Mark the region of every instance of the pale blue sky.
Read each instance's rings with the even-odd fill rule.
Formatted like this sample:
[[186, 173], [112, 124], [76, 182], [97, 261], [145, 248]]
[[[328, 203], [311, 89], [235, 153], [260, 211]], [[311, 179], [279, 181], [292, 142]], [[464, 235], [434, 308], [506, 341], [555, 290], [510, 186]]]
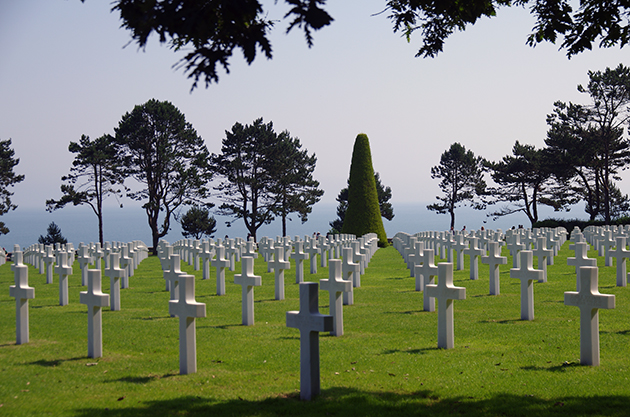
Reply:
[[[180, 56], [153, 40], [143, 53], [134, 43], [124, 48], [131, 38], [105, 0], [0, 0], [0, 139], [11, 138], [20, 162], [16, 170], [27, 178], [15, 188], [14, 201], [22, 207], [43, 207], [45, 199], [59, 197], [60, 177], [68, 172], [73, 157], [66, 148], [83, 134], [94, 137], [113, 132], [123, 114], [150, 99], [169, 100], [183, 112], [213, 152], [218, 152], [225, 132], [236, 122], [250, 123], [259, 116], [273, 122], [277, 131], [288, 130], [318, 157], [316, 176], [326, 193], [321, 201], [332, 203], [347, 179], [355, 135], [364, 131], [370, 138], [375, 169], [393, 190], [393, 202], [431, 202], [439, 191], [436, 181], [430, 179], [430, 167], [438, 163], [441, 153], [456, 140], [483, 157], [496, 160], [510, 152], [515, 140], [542, 147], [547, 128], [544, 120], [556, 100], [583, 102], [586, 98], [576, 90], [577, 83], [587, 83], [587, 71], [615, 67], [627, 57], [629, 49], [594, 50], [569, 59], [551, 43], [531, 48], [524, 43], [534, 21], [526, 9], [502, 9], [496, 19], [486, 19], [447, 40], [444, 52], [435, 59], [413, 58], [420, 45], [418, 37], [410, 44], [393, 32], [386, 15], [371, 16], [383, 9], [384, 0], [329, 0], [327, 8], [336, 22], [315, 34], [315, 46], [309, 50], [300, 31], [285, 35], [286, 20], [279, 23], [272, 36], [274, 59], [269, 61], [261, 55], [248, 67], [238, 52], [231, 61], [231, 74], [222, 74], [219, 84], [190, 91], [191, 82], [172, 66]], [[268, 1], [271, 18], [281, 18], [288, 9], [283, 1]], [[630, 193], [629, 182], [620, 184], [623, 193]]]

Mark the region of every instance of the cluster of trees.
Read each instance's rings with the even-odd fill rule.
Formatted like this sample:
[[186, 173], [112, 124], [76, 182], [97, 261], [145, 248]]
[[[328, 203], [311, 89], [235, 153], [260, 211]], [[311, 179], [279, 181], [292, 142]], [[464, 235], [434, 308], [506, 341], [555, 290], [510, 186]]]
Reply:
[[[109, 195], [119, 198], [124, 195], [143, 204], [152, 233], [152, 242], [154, 251], [160, 238], [170, 231], [172, 219], [179, 219], [185, 236], [198, 237], [216, 232], [216, 222], [208, 210], [214, 206], [207, 201], [211, 194], [210, 183], [215, 178], [219, 183], [214, 187], [223, 203], [219, 208], [220, 213], [243, 219], [247, 228], [255, 238], [257, 228], [279, 216], [283, 218], [283, 233], [286, 233], [286, 220], [289, 214], [297, 212], [302, 221], [306, 221], [314, 203], [324, 194], [312, 176], [317, 158], [301, 148], [299, 139], [291, 137], [288, 131], [276, 135], [272, 123], [264, 124], [260, 118], [251, 125], [236, 123], [223, 141], [222, 154], [210, 155], [204, 142], [184, 116], [172, 103], [153, 99], [123, 115], [114, 135], [104, 135], [94, 141], [84, 135], [79, 142], [71, 142], [68, 150], [76, 155], [69, 175], [62, 177], [62, 198], [46, 200], [47, 210], [52, 211], [70, 204], [90, 206], [99, 220], [99, 241], [103, 242], [103, 202]], [[124, 185], [128, 178], [135, 179], [134, 188]], [[185, 214], [180, 215], [182, 207], [191, 206]]]
[[[511, 153], [495, 163], [478, 157], [458, 143], [453, 144], [441, 157], [440, 164], [431, 170], [432, 178], [441, 180], [440, 185], [443, 195], [436, 197], [440, 202], [426, 207], [439, 213], [450, 213], [453, 228], [455, 207], [468, 204], [477, 209], [485, 209], [487, 204], [504, 204], [500, 208], [488, 214], [494, 218], [519, 212], [525, 213], [532, 224], [538, 221], [538, 205], [552, 206], [557, 211], [566, 209], [579, 201], [585, 202], [585, 210], [591, 220], [601, 219], [608, 223], [630, 210], [630, 202], [627, 195], [623, 195], [615, 183], [620, 180], [619, 172], [630, 164], [630, 142], [626, 131], [630, 117], [630, 69], [621, 64], [614, 69], [607, 68], [603, 71], [588, 71], [589, 82], [586, 86], [578, 85], [578, 91], [588, 95], [590, 104], [578, 104], [558, 101], [554, 105], [553, 113], [547, 116], [548, 130], [544, 148], [537, 149], [533, 146], [516, 142]], [[496, 185], [492, 187], [487, 187], [484, 176], [488, 172]]]

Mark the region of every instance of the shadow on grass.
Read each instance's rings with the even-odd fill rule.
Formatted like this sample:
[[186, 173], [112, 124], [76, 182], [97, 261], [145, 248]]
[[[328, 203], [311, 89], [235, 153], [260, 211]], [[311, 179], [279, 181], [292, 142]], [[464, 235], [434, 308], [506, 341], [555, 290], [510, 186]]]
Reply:
[[555, 372], [562, 372], [566, 371], [569, 367], [578, 367], [583, 366], [579, 363], [575, 362], [564, 362], [563, 364], [546, 367], [538, 366], [527, 366], [519, 368], [525, 370], [532, 370], [539, 371], [539, 370]]
[[108, 381], [109, 382], [123, 382], [137, 384], [145, 384], [155, 380], [171, 377], [179, 375], [174, 373], [170, 373], [162, 375], [156, 375], [152, 374], [145, 376], [139, 377], [141, 376], [130, 376]]
[[88, 359], [90, 359], [85, 356], [83, 357], [78, 357], [65, 359], [61, 359], [47, 360], [41, 359], [37, 361], [26, 363], [26, 365], [36, 365], [44, 367], [55, 367], [60, 365], [65, 362], [68, 362]]
[[440, 348], [434, 347], [432, 348], [408, 349], [400, 350], [402, 349], [392, 349], [386, 350], [381, 354], [393, 354], [399, 353], [420, 354], [425, 354], [429, 352], [434, 351], [441, 350]]
[[215, 325], [200, 326], [198, 325], [197, 324], [197, 328], [210, 328], [226, 330], [230, 328], [240, 327], [244, 327], [243, 324], [239, 323], [234, 323], [236, 324]]
[[521, 322], [524, 322], [524, 320], [520, 319], [506, 319], [502, 320], [483, 320], [479, 322], [482, 323], [490, 323], [505, 324]]
[[184, 396], [172, 399], [146, 402], [127, 406], [122, 402], [111, 401], [114, 409], [85, 407], [76, 410], [75, 416], [86, 417], [104, 416], [109, 417], [123, 417], [186, 416], [292, 416], [321, 416], [325, 415], [338, 416], [442, 416], [465, 415], [469, 417], [496, 416], [584, 416], [593, 415], [611, 417], [626, 417], [629, 396], [606, 396], [562, 397], [547, 399], [509, 394], [497, 394], [490, 398], [478, 399], [467, 397], [438, 398], [429, 390], [423, 390], [410, 393], [400, 393], [376, 391], [363, 391], [351, 388], [340, 387], [323, 390], [320, 396], [309, 402], [300, 401], [298, 393], [283, 394], [277, 397], [255, 401], [240, 399], [220, 401], [210, 397]]

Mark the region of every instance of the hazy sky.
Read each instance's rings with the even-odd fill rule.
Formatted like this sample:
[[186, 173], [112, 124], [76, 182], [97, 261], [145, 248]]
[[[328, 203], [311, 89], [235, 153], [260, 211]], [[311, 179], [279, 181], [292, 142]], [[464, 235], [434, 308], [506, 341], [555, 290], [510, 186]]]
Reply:
[[[319, 158], [315, 175], [325, 192], [322, 202], [331, 203], [346, 183], [355, 135], [364, 131], [370, 138], [374, 167], [393, 191], [393, 202], [431, 202], [439, 191], [436, 181], [430, 179], [430, 167], [437, 164], [441, 155], [454, 141], [493, 161], [511, 152], [515, 140], [542, 147], [547, 128], [545, 118], [556, 100], [586, 102], [588, 97], [576, 91], [576, 85], [588, 82], [587, 71], [614, 67], [625, 60], [630, 49], [594, 50], [569, 59], [551, 43], [531, 48], [524, 44], [534, 22], [528, 11], [518, 8], [501, 10], [496, 19], [486, 19], [447, 40], [444, 52], [434, 59], [415, 58], [421, 38], [412, 39], [411, 44], [393, 32], [386, 14], [372, 16], [384, 9], [384, 0], [330, 0], [326, 8], [335, 20], [332, 25], [315, 33], [315, 46], [309, 50], [300, 31], [285, 35], [286, 21], [278, 23], [271, 38], [274, 52], [272, 61], [260, 56], [248, 67], [238, 51], [231, 61], [231, 74], [222, 74], [219, 83], [190, 92], [191, 83], [182, 71], [171, 68], [181, 57], [153, 39], [144, 52], [130, 43], [130, 33], [120, 27], [119, 15], [111, 13], [109, 0], [0, 0], [0, 139], [11, 138], [20, 163], [15, 170], [27, 176], [15, 189], [14, 202], [23, 207], [43, 207], [46, 199], [59, 197], [60, 176], [67, 174], [74, 156], [66, 150], [70, 141], [78, 141], [83, 133], [93, 138], [113, 131], [123, 114], [152, 98], [173, 102], [205, 140], [210, 152], [218, 152], [225, 132], [236, 122], [250, 123], [259, 116], [274, 123], [276, 131], [288, 130]], [[267, 1], [270, 17], [280, 19], [289, 8], [283, 1]], [[630, 193], [630, 180], [620, 185], [623, 192]]]

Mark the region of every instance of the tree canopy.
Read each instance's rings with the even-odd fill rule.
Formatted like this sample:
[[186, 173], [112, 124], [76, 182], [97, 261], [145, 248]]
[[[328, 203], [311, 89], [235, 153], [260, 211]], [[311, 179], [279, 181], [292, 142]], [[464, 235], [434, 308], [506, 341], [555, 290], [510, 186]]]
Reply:
[[[545, 41], [559, 44], [569, 57], [593, 48], [594, 43], [600, 47], [625, 46], [630, 39], [630, 4], [611, 0], [580, 0], [579, 5], [569, 0], [454, 0], [444, 1], [419, 0], [383, 0], [383, 13], [391, 20], [393, 31], [401, 34], [409, 41], [414, 33], [420, 32], [422, 44], [416, 56], [434, 57], [443, 50], [446, 39], [456, 31], [463, 31], [483, 17], [494, 18], [501, 7], [527, 7], [535, 20], [531, 33], [526, 36], [527, 43], [532, 46]], [[145, 47], [151, 34], [155, 33], [161, 43], [166, 43], [174, 50], [188, 51], [179, 64], [193, 81], [192, 89], [202, 80], [206, 85], [219, 80], [217, 65], [229, 73], [229, 61], [235, 50], [240, 50], [248, 64], [252, 63], [259, 51], [270, 60], [273, 55], [269, 35], [276, 22], [269, 18], [269, 5], [259, 0], [218, 0], [210, 1], [164, 0], [115, 0], [111, 11], [119, 13], [122, 27], [130, 31], [132, 39], [141, 47]], [[334, 19], [325, 9], [326, 0], [284, 0], [288, 8], [284, 18], [290, 20], [286, 33], [297, 27], [302, 29], [308, 46], [313, 45], [313, 32], [331, 24]]]
[[74, 206], [86, 204], [91, 207], [98, 219], [98, 230], [99, 242], [103, 245], [103, 202], [109, 195], [122, 196], [124, 179], [118, 159], [113, 137], [109, 135], [104, 135], [94, 140], [90, 140], [89, 136], [83, 135], [78, 142], [71, 142], [68, 148], [69, 152], [76, 154], [69, 174], [60, 179], [66, 183], [61, 185], [62, 196], [59, 200], [50, 199], [46, 201], [47, 211], [51, 212], [64, 207], [71, 202]]
[[51, 222], [48, 227], [46, 236], [40, 235], [38, 239], [38, 243], [46, 245], [55, 245], [56, 243], [65, 244], [67, 243], [67, 239], [62, 235], [60, 227], [54, 222]]
[[143, 207], [147, 215], [152, 234], [153, 251], [156, 252], [159, 239], [168, 233], [172, 215], [181, 205], [190, 205], [202, 202], [208, 195], [207, 183], [212, 177], [208, 164], [209, 154], [204, 142], [182, 113], [170, 102], [153, 99], [142, 105], [135, 106], [133, 110], [123, 116], [116, 131], [115, 140], [122, 163], [124, 174], [135, 179], [141, 185], [141, 189], [127, 194], [132, 199], [144, 202]]
[[213, 216], [211, 216], [208, 208], [202, 206], [196, 205], [189, 208], [184, 215], [179, 218], [179, 221], [182, 228], [182, 233], [185, 238], [189, 238], [200, 239], [204, 236], [212, 237], [216, 231], [216, 221]]
[[458, 143], [454, 143], [441, 156], [439, 165], [431, 167], [431, 178], [440, 180], [439, 186], [444, 195], [436, 197], [439, 202], [427, 206], [428, 210], [435, 211], [440, 214], [450, 214], [450, 228], [453, 229], [455, 225], [455, 208], [467, 202], [475, 209], [480, 210], [485, 209], [486, 206], [481, 198], [486, 192], [486, 183], [483, 177], [484, 171], [483, 158], [475, 156], [473, 152]]
[[272, 122], [264, 123], [260, 117], [249, 126], [236, 122], [223, 140], [221, 154], [212, 154], [211, 162], [220, 182], [214, 187], [219, 193], [217, 197], [223, 202], [218, 209], [220, 214], [243, 220], [248, 231], [255, 239], [257, 230], [264, 224], [268, 224], [278, 215], [283, 217], [283, 234], [286, 234], [286, 215], [296, 212], [304, 222], [312, 207], [320, 198], [323, 193], [318, 187], [320, 183], [312, 178], [316, 160], [315, 155], [309, 156], [306, 150], [302, 150], [299, 140], [291, 137], [289, 132], [275, 133]]
[[[0, 140], [0, 216], [16, 209], [17, 205], [13, 204], [11, 198], [14, 193], [10, 189], [15, 185], [24, 180], [24, 175], [15, 174], [14, 168], [19, 164], [19, 158], [15, 158], [15, 152], [11, 147], [11, 139], [7, 140]], [[0, 235], [9, 233], [9, 230], [5, 223], [0, 221]]]
[[383, 224], [376, 187], [369, 140], [366, 134], [359, 134], [355, 140], [352, 157], [348, 185], [348, 206], [341, 232], [355, 235], [359, 237], [369, 233], [376, 233], [381, 247], [388, 245], [386, 233]]
[[[390, 221], [395, 217], [392, 204], [388, 201], [391, 199], [392, 195], [391, 187], [383, 185], [380, 179], [380, 174], [376, 171], [374, 176], [375, 180], [381, 215], [383, 217]], [[348, 205], [348, 187], [346, 187], [341, 190], [336, 198], [338, 204], [336, 212], [338, 217], [329, 223], [331, 229], [331, 233], [340, 233], [342, 229]]]

